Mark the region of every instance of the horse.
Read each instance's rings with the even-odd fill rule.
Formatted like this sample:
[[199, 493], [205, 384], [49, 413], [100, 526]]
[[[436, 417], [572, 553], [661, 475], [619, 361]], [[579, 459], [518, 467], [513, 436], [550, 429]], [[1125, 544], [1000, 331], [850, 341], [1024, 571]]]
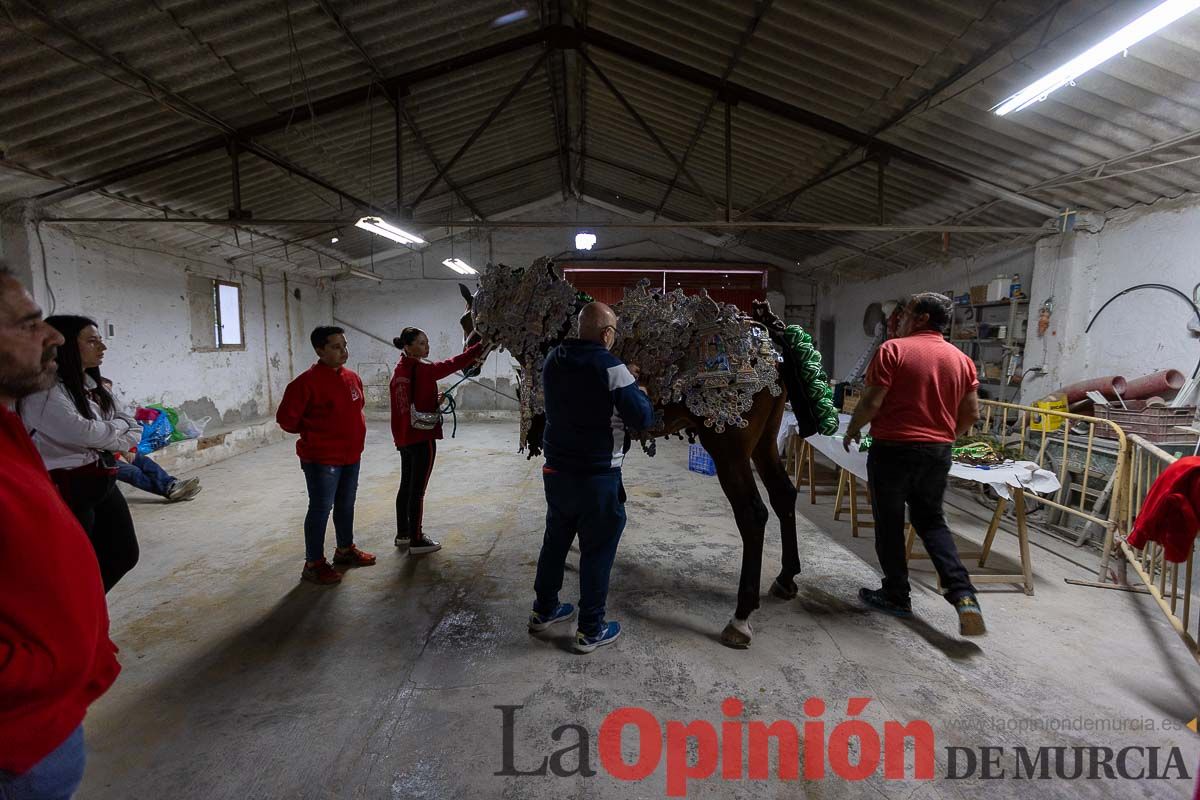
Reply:
[[[777, 377], [778, 394], [765, 387], [755, 395], [750, 410], [742, 416], [749, 422], [745, 427], [727, 427], [719, 434], [681, 404], [669, 404], [663, 407], [663, 429], [652, 432], [655, 438], [685, 433], [696, 437], [713, 459], [721, 488], [730, 505], [743, 545], [742, 559], [734, 614], [720, 635], [721, 643], [735, 649], [747, 649], [751, 644], [753, 633], [749, 620], [752, 612], [760, 607], [760, 589], [765, 529], [769, 514], [757, 487], [752, 470], [757, 470], [766, 490], [771, 507], [780, 523], [782, 539], [782, 567], [770, 587], [771, 595], [783, 600], [794, 600], [799, 593], [795, 579], [801, 572], [795, 514], [797, 492], [784, 467], [776, 442], [788, 395], [785, 381]], [[474, 325], [474, 296], [466, 286], [458, 284], [467, 308], [460, 318], [465, 348], [482, 339]], [[544, 422], [543, 418], [534, 420], [527, 439], [531, 457], [539, 453]], [[756, 303], [754, 313], [756, 319], [775, 322], [782, 329], [766, 303]], [[548, 348], [567, 336], [564, 330], [556, 341], [543, 343]]]

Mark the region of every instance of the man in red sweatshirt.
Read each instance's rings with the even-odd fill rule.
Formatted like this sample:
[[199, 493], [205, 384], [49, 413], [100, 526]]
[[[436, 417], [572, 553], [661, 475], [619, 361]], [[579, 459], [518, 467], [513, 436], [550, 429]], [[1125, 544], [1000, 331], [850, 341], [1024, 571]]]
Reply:
[[47, 389], [56, 378], [56, 348], [64, 342], [62, 336], [44, 322], [39, 308], [10, 271], [0, 262], [0, 461], [4, 467], [0, 485], [0, 669], [0, 798], [70, 798], [82, 780], [85, 757], [81, 722], [89, 705], [109, 689], [120, 669], [108, 631], [109, 623], [98, 564], [87, 537], [59, 495], [13, 407], [21, 397]]
[[322, 325], [313, 330], [310, 340], [319, 358], [318, 362], [288, 385], [277, 413], [277, 422], [284, 431], [300, 434], [297, 451], [307, 483], [309, 505], [304, 524], [306, 556], [301, 579], [320, 584], [339, 583], [342, 575], [325, 560], [324, 539], [329, 516], [332, 509], [337, 545], [332, 562], [352, 567], [375, 565], [376, 557], [354, 546], [353, 521], [361, 455], [364, 449], [366, 430], [363, 385], [358, 375], [344, 366], [350, 356], [343, 328]]

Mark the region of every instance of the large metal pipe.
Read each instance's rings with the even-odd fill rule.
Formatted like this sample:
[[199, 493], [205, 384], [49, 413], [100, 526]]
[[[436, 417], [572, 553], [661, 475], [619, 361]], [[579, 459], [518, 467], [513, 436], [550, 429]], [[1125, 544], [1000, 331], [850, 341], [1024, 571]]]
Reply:
[[1127, 381], [1121, 376], [1108, 376], [1095, 378], [1069, 385], [1058, 390], [1055, 394], [1066, 395], [1068, 405], [1086, 399], [1087, 391], [1098, 391], [1106, 397], [1112, 399], [1116, 399], [1118, 395], [1125, 396], [1127, 389]]
[[1168, 369], [1128, 381], [1122, 396], [1128, 400], [1144, 399], [1180, 389], [1184, 386], [1186, 379], [1185, 375], [1178, 370]]

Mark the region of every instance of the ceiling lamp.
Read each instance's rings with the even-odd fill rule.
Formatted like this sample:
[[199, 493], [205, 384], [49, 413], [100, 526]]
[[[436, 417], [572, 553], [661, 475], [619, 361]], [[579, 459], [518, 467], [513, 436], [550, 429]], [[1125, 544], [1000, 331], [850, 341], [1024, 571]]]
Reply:
[[356, 222], [356, 227], [369, 231], [402, 244], [411, 245], [426, 244], [425, 240], [415, 235], [394, 226], [378, 217], [367, 216], [360, 219]]
[[1084, 52], [1008, 98], [992, 109], [995, 114], [1003, 116], [1045, 99], [1051, 92], [1067, 84], [1073, 84], [1077, 78], [1116, 55], [1124, 52], [1145, 38], [1200, 7], [1200, 0], [1167, 0]]
[[477, 270], [472, 267], [461, 259], [457, 258], [449, 258], [442, 261], [443, 265], [451, 269], [460, 274], [467, 275], [473, 275], [478, 274]]
[[594, 233], [585, 230], [577, 233], [575, 237], [575, 249], [580, 250], [591, 250], [598, 239]]

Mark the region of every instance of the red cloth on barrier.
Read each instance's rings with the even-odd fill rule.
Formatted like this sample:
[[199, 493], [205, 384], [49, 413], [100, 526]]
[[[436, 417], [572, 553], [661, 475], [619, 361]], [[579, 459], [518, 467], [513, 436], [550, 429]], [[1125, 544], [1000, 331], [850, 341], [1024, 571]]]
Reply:
[[1186, 561], [1200, 526], [1200, 457], [1185, 457], [1166, 468], [1151, 487], [1127, 541], [1130, 546], [1140, 549], [1153, 542], [1163, 545], [1165, 560], [1176, 563]]

